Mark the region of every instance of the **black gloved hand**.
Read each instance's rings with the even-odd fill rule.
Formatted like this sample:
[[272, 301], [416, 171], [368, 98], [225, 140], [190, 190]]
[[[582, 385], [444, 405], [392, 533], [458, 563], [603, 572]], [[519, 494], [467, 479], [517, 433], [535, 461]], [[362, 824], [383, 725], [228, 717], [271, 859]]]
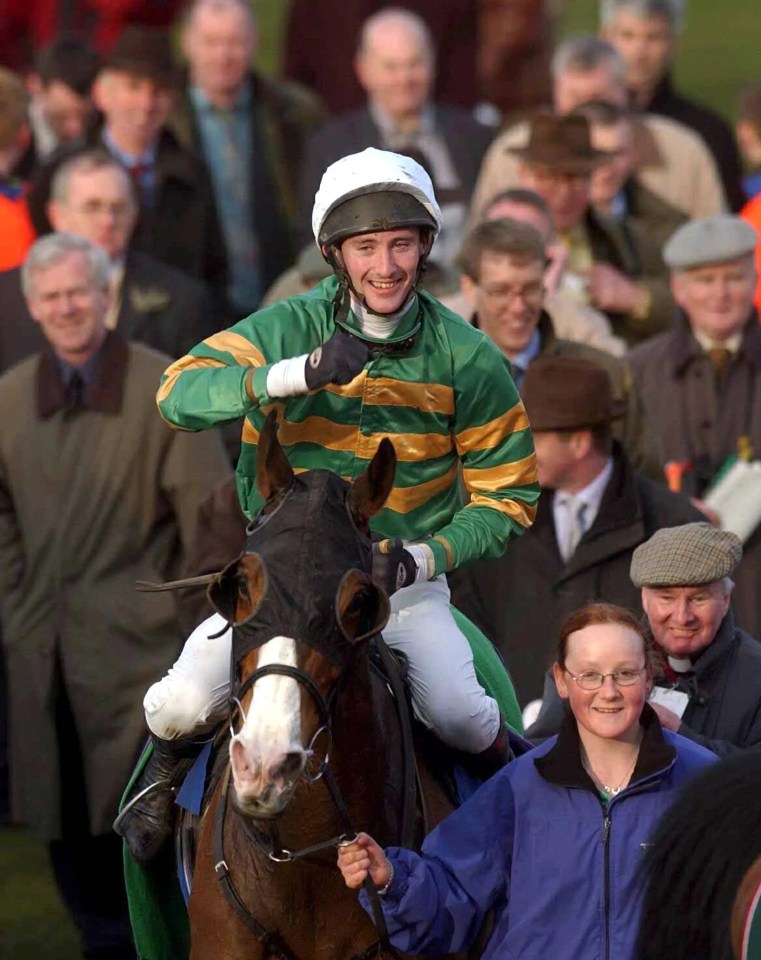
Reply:
[[359, 374], [372, 355], [368, 346], [361, 340], [339, 331], [310, 354], [306, 361], [305, 370], [305, 379], [309, 391], [318, 389], [329, 383], [346, 384]]
[[412, 555], [403, 545], [401, 539], [387, 539], [372, 545], [372, 579], [376, 586], [384, 590], [388, 596], [400, 589], [415, 582], [418, 570], [416, 562]]

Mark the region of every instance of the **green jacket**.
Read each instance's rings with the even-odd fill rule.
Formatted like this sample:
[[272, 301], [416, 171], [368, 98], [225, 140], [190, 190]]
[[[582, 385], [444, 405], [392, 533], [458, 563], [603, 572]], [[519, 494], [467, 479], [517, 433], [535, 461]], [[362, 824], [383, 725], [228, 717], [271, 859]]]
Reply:
[[[398, 460], [394, 486], [383, 510], [373, 519], [373, 529], [382, 535], [413, 540], [429, 537], [437, 575], [479, 558], [501, 556], [509, 539], [523, 532], [532, 522], [539, 493], [532, 437], [525, 411], [504, 358], [488, 338], [423, 292], [395, 332], [396, 353], [376, 355], [350, 384], [326, 387], [306, 395], [273, 402], [265, 393], [270, 364], [311, 351], [335, 333], [337, 281], [331, 276], [308, 293], [279, 302], [204, 341], [166, 370], [157, 398], [162, 417], [175, 427], [197, 431], [245, 415], [237, 481], [243, 512], [252, 517], [263, 505], [256, 483], [257, 442], [265, 417], [274, 405], [280, 421], [279, 439], [295, 471], [325, 467], [352, 481], [364, 471], [383, 437], [393, 440]], [[471, 501], [465, 506], [459, 478], [459, 465]]]

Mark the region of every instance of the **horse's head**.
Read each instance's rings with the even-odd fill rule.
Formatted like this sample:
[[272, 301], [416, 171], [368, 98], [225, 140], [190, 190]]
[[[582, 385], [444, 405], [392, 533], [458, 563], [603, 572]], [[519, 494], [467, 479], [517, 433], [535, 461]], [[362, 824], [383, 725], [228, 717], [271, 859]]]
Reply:
[[326, 470], [314, 470], [295, 475], [277, 439], [274, 414], [269, 416], [259, 441], [257, 481], [266, 505], [250, 529], [244, 554], [226, 568], [209, 590], [209, 600], [233, 627], [233, 680], [242, 721], [230, 744], [230, 757], [237, 807], [243, 812], [256, 817], [273, 817], [284, 810], [309, 760], [312, 742], [321, 741], [317, 749], [326, 751], [329, 728], [328, 703], [357, 644], [381, 630], [388, 616], [388, 598], [372, 584], [369, 520], [383, 505], [392, 487], [396, 460], [393, 445], [384, 438], [365, 473], [351, 484]]

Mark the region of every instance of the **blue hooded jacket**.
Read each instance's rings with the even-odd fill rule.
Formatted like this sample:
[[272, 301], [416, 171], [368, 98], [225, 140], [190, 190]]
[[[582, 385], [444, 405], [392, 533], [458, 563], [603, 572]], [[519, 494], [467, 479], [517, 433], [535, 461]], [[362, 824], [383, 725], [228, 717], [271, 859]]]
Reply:
[[[392, 945], [408, 953], [446, 954], [466, 949], [477, 935], [489, 909], [495, 910], [495, 926], [482, 960], [546, 960], [551, 957], [590, 960], [629, 960], [634, 956], [643, 884], [640, 864], [657, 822], [682, 784], [717, 757], [704, 748], [676, 734], [662, 730], [654, 711], [646, 704], [641, 719], [644, 731], [637, 763], [628, 787], [605, 804], [581, 762], [576, 720], [568, 713], [558, 736], [510, 763], [426, 837], [421, 855], [398, 847], [386, 851], [394, 867], [394, 879], [381, 901]], [[364, 891], [360, 899], [369, 913], [369, 905]]]

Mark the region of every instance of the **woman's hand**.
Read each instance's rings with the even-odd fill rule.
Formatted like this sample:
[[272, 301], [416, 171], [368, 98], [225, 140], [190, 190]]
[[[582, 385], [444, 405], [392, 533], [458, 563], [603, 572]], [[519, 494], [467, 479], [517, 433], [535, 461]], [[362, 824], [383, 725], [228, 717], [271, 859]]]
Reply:
[[367, 833], [359, 833], [355, 842], [344, 846], [339, 846], [337, 863], [346, 884], [351, 889], [357, 889], [362, 885], [368, 874], [376, 887], [380, 889], [388, 884], [392, 875], [392, 868], [381, 847]]

